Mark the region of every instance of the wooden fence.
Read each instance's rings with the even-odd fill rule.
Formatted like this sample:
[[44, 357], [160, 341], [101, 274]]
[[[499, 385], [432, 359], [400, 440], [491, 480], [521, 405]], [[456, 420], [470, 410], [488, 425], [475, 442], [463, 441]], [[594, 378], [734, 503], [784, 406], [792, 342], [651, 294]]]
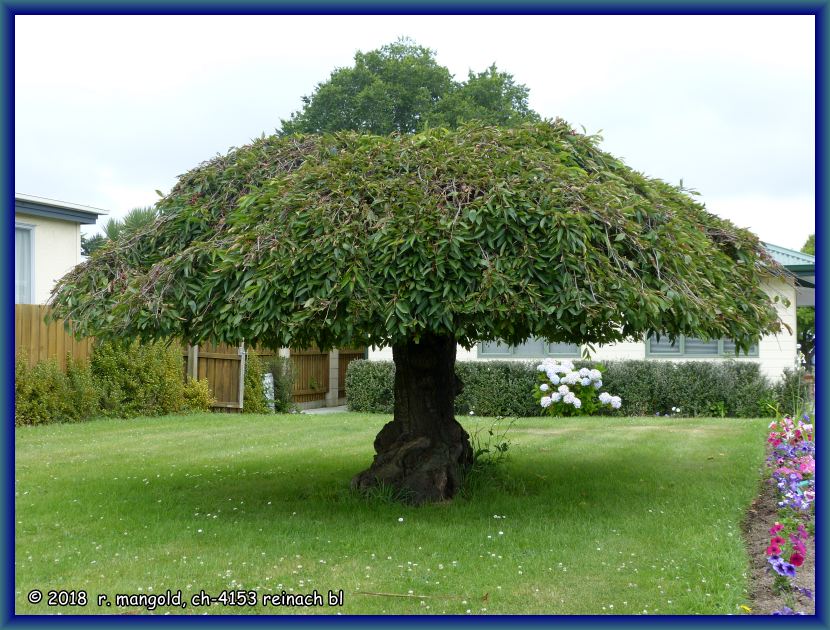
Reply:
[[[15, 309], [15, 352], [23, 353], [31, 365], [53, 357], [64, 370], [67, 352], [74, 360], [88, 360], [92, 355], [93, 339], [76, 340], [64, 328], [62, 321], [52, 322], [47, 326], [43, 320], [50, 308], [44, 305], [30, 305], [16, 304]], [[217, 401], [215, 408], [230, 411], [237, 409], [240, 393], [241, 357], [237, 347], [226, 344], [204, 344], [195, 352], [187, 346], [183, 347], [183, 379], [189, 375], [207, 379]], [[330, 387], [330, 354], [315, 349], [299, 350], [291, 349], [290, 355], [294, 368], [295, 376], [292, 398], [295, 403], [306, 403], [325, 400]], [[350, 361], [364, 356], [364, 349], [346, 349], [340, 351], [337, 366], [339, 371], [338, 397], [342, 399], [345, 395], [345, 370]], [[274, 355], [273, 351], [252, 347], [248, 353], [254, 353], [264, 359]]]
[[329, 390], [330, 362], [329, 353], [323, 353], [315, 349], [299, 350], [291, 349], [290, 355], [294, 368], [294, 380], [292, 398], [295, 403], [304, 403], [324, 400]]
[[32, 304], [15, 304], [15, 352], [23, 355], [31, 365], [49, 359], [55, 359], [64, 371], [66, 367], [66, 355], [68, 354], [75, 360], [88, 360], [92, 353], [93, 339], [89, 338], [77, 340], [65, 330], [63, 320], [52, 322], [48, 325], [43, 320], [49, 310], [47, 306]]

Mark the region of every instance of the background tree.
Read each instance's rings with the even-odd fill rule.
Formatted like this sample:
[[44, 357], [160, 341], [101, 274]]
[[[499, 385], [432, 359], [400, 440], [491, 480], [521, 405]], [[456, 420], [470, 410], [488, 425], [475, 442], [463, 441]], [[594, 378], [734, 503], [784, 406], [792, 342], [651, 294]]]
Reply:
[[81, 237], [81, 253], [85, 256], [90, 256], [92, 252], [96, 251], [106, 243], [107, 239], [101, 234], [95, 234], [89, 237], [82, 234]]
[[267, 137], [213, 160], [184, 175], [159, 205], [159, 219], [116, 247], [107, 247], [61, 279], [53, 296], [54, 316], [69, 320], [78, 334], [110, 338], [180, 338], [195, 344], [207, 339], [235, 343], [243, 340], [268, 347], [391, 345], [396, 367], [394, 417], [375, 438], [375, 462], [352, 481], [357, 489], [384, 483], [398, 488], [414, 503], [452, 498], [472, 457], [469, 436], [453, 416], [453, 399], [461, 386], [454, 375], [455, 347], [498, 338], [515, 345], [534, 335], [554, 342], [607, 343], [639, 338], [650, 333], [733, 339], [744, 351], [764, 333], [779, 331], [781, 324], [761, 281], [781, 272], [753, 234], [711, 214], [676, 187], [639, 174], [597, 147], [597, 139], [575, 133], [563, 120], [502, 128], [467, 124], [456, 131], [437, 129], [410, 135], [372, 136], [349, 132], [320, 136]]
[[524, 85], [516, 84], [510, 74], [499, 72], [495, 65], [478, 74], [470, 72], [467, 82], [455, 82], [448, 69], [436, 63], [435, 52], [406, 39], [401, 40], [367, 53], [357, 52], [354, 67], [335, 69], [328, 81], [317, 85], [312, 95], [303, 97], [304, 107], [282, 123], [282, 133], [316, 133], [353, 130], [375, 134], [412, 133], [430, 126], [456, 127], [462, 122], [476, 119], [491, 124], [514, 125], [524, 121], [538, 120], [538, 115], [528, 107], [528, 90]]
[[810, 255], [815, 256], [815, 234], [811, 234], [808, 238], [801, 250], [802, 252]]
[[538, 121], [539, 117], [528, 105], [529, 89], [525, 86], [514, 82], [512, 75], [499, 72], [494, 64], [482, 73], [469, 72], [468, 81], [454, 85], [447, 94], [437, 101], [434, 107], [425, 117], [426, 125], [432, 127], [442, 126], [453, 129], [465, 122], [478, 121], [487, 124], [505, 126], [514, 126], [524, 122]]
[[[815, 345], [815, 306], [802, 306], [797, 308], [797, 336], [801, 352], [804, 356], [805, 360], [805, 367], [808, 371], [812, 371]], [[800, 251], [815, 256], [815, 234], [811, 234]]]
[[81, 238], [81, 251], [83, 255], [88, 256], [102, 247], [109, 241], [114, 241], [123, 236], [127, 236], [154, 222], [157, 216], [156, 208], [150, 207], [139, 207], [131, 210], [121, 219], [109, 218], [103, 229], [103, 234], [97, 234], [88, 238], [83, 234]]

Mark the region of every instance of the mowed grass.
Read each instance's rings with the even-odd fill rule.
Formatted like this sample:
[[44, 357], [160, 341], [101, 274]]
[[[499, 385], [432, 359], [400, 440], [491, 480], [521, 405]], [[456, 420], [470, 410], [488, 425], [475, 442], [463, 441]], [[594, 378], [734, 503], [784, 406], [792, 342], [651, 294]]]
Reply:
[[[510, 459], [492, 479], [478, 479], [473, 493], [446, 504], [412, 507], [356, 496], [349, 489], [350, 478], [371, 463], [373, 437], [389, 416], [360, 414], [249, 416], [215, 414], [22, 428], [16, 430], [15, 597], [17, 614], [148, 613], [142, 606], [115, 607], [115, 593], [158, 594], [181, 589], [186, 603], [199, 590], [215, 597], [227, 589], [254, 590], [262, 594], [344, 591], [343, 607], [212, 606], [156, 609], [153, 614], [420, 614], [737, 614], [747, 599], [748, 558], [740, 533], [740, 521], [758, 489], [766, 420], [604, 418], [518, 419], [511, 431]], [[26, 601], [30, 590], [86, 590], [87, 606], [57, 608]], [[491, 419], [462, 418], [469, 431], [489, 427]], [[98, 593], [108, 594], [112, 606], [97, 606]]]

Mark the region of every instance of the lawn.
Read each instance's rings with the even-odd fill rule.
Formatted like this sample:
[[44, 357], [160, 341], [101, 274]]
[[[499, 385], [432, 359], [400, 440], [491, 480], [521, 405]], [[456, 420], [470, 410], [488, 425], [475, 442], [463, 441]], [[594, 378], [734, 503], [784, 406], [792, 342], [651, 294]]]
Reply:
[[[370, 463], [373, 437], [389, 416], [359, 414], [251, 416], [217, 414], [16, 428], [16, 513], [15, 601], [17, 614], [148, 612], [140, 606], [115, 607], [114, 594], [158, 594], [181, 589], [187, 608], [156, 608], [155, 614], [274, 614], [278, 613], [411, 614], [731, 614], [747, 602], [748, 557], [741, 537], [740, 520], [758, 490], [767, 420], [614, 418], [519, 419], [509, 432], [511, 457], [491, 480], [476, 479], [475, 491], [450, 503], [416, 508], [352, 495], [348, 480]], [[343, 607], [262, 607], [263, 594], [310, 593], [344, 590]], [[202, 590], [213, 597], [230, 588], [257, 591], [258, 605], [192, 607], [190, 597]], [[88, 605], [58, 608], [45, 605], [48, 590], [85, 590]], [[490, 426], [491, 419], [463, 418], [467, 430]], [[32, 588], [44, 592], [44, 601], [33, 605], [26, 600]], [[108, 595], [111, 606], [97, 606], [99, 592]]]

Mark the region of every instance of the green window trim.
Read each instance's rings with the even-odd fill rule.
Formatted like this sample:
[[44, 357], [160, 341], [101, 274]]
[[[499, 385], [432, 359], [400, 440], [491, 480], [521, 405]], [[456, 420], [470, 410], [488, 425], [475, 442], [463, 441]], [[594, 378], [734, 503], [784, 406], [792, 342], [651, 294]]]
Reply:
[[533, 338], [520, 346], [508, 346], [499, 341], [491, 342], [479, 342], [477, 347], [478, 353], [478, 358], [518, 358], [527, 359], [550, 358], [573, 358], [577, 359], [581, 357], [581, 347], [575, 344], [551, 343], [539, 338]]
[[735, 354], [735, 343], [728, 340], [722, 339], [706, 341], [690, 338], [695, 342], [700, 342], [697, 346], [690, 344], [687, 349], [687, 338], [684, 334], [677, 338], [675, 345], [668, 346], [668, 337], [662, 335], [657, 348], [652, 348], [652, 337], [646, 338], [646, 358], [653, 358], [711, 358], [734, 359], [759, 358], [759, 348], [757, 343], [751, 346], [748, 353]]

